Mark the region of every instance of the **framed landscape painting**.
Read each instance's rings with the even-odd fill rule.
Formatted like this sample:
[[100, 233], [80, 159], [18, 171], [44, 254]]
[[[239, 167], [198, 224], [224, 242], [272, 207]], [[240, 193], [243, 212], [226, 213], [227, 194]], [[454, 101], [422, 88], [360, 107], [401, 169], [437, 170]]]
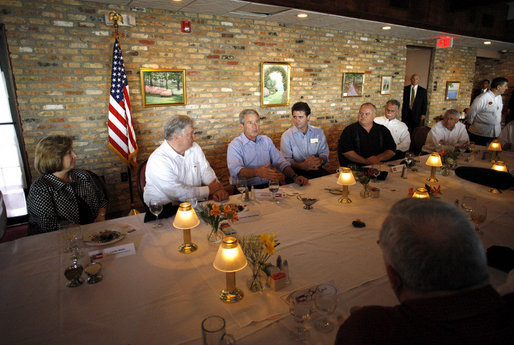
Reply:
[[290, 64], [281, 62], [261, 62], [261, 106], [265, 107], [280, 106], [285, 106], [289, 105], [290, 85]]
[[387, 95], [391, 94], [391, 88], [392, 80], [392, 76], [382, 76], [381, 79], [381, 87], [380, 94], [383, 95]]
[[456, 81], [449, 81], [446, 83], [446, 87], [445, 100], [457, 100], [458, 98], [458, 93], [460, 85], [460, 82]]
[[343, 73], [343, 84], [342, 86], [343, 90], [343, 97], [358, 97], [363, 95], [364, 73]]
[[185, 105], [187, 99], [186, 90], [185, 69], [140, 69], [141, 89], [143, 106], [147, 107], [152, 106], [164, 106]]

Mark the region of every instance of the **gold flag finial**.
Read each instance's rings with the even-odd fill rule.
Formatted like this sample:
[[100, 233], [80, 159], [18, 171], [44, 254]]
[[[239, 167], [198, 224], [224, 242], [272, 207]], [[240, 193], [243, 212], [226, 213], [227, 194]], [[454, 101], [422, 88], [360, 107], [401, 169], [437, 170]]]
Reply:
[[113, 24], [114, 30], [115, 30], [113, 35], [114, 35], [115, 38], [119, 39], [119, 35], [118, 28], [119, 27], [118, 22], [124, 23], [122, 15], [121, 15], [114, 10], [109, 13], [109, 20], [114, 23]]

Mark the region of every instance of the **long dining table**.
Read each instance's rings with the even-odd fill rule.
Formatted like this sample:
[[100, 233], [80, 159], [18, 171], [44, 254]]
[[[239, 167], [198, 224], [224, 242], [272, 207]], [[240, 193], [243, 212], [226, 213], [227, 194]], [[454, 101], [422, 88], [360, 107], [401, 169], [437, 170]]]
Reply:
[[[229, 202], [245, 205], [240, 220], [231, 225], [238, 236], [263, 233], [275, 233], [280, 244], [271, 260], [275, 260], [278, 254], [289, 263], [290, 284], [277, 292], [269, 288], [255, 294], [247, 290], [246, 281], [252, 273], [248, 267], [236, 273], [236, 284], [244, 293], [244, 298], [237, 303], [227, 304], [220, 301], [217, 294], [225, 285], [225, 273], [217, 271], [212, 265], [219, 245], [207, 242], [210, 227], [202, 221], [191, 233], [198, 250], [191, 254], [180, 254], [176, 248], [182, 243], [183, 232], [172, 226], [173, 218], [164, 219], [162, 228], [154, 228], [155, 222], [144, 223], [142, 214], [81, 226], [84, 236], [108, 229], [117, 229], [126, 235], [121, 241], [103, 247], [85, 246], [80, 263], [85, 266], [94, 250], [104, 250], [101, 260], [103, 280], [95, 284], [84, 284], [75, 288], [67, 288], [64, 271], [71, 263], [70, 253], [63, 253], [62, 235], [59, 231], [27, 237], [0, 245], [0, 344], [202, 344], [200, 323], [206, 316], [216, 314], [225, 318], [227, 331], [235, 336], [238, 344], [297, 344], [290, 334], [295, 327], [285, 299], [292, 291], [328, 282], [338, 288], [338, 307], [330, 317], [335, 322], [348, 316], [351, 307], [370, 304], [393, 305], [398, 303], [389, 286], [383, 265], [381, 252], [376, 243], [380, 227], [391, 205], [408, 196], [409, 188], [424, 187], [431, 168], [425, 165], [426, 156], [420, 156], [415, 166], [404, 179], [399, 172], [390, 172], [384, 181], [370, 183], [381, 191], [378, 198], [361, 198], [362, 185], [358, 183], [349, 187], [352, 204], [340, 204], [336, 174], [311, 180], [307, 186], [288, 185], [281, 187], [282, 196], [274, 203], [267, 191], [257, 191], [255, 200], [243, 201], [240, 195], [232, 195]], [[514, 193], [512, 189], [492, 194], [489, 187], [464, 180], [456, 176], [441, 176], [438, 171], [437, 178], [441, 193], [435, 196], [445, 201], [455, 203], [467, 195], [475, 197], [488, 207], [487, 219], [480, 226], [484, 249], [496, 244], [514, 248]], [[313, 325], [320, 313], [314, 312], [306, 325], [310, 333], [304, 344], [332, 344], [338, 327], [329, 332], [319, 332]], [[491, 283], [496, 287], [503, 288], [508, 274], [490, 267]], [[459, 165], [490, 167], [491, 163], [476, 152], [472, 162], [459, 161]], [[296, 195], [320, 199], [310, 210], [304, 209]], [[501, 152], [501, 158], [514, 168], [513, 153]], [[362, 228], [354, 227], [351, 222], [358, 218], [367, 225]], [[119, 255], [108, 248], [133, 248]], [[382, 164], [382, 171], [391, 168], [386, 164]]]

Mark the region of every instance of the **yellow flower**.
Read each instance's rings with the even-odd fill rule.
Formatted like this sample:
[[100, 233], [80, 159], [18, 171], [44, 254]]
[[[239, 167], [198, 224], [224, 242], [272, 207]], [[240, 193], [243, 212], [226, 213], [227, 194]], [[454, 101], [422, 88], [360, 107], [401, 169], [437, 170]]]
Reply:
[[273, 242], [266, 242], [265, 245], [266, 246], [265, 253], [270, 254], [272, 254], [271, 255], [275, 253], [275, 242], [271, 241]]

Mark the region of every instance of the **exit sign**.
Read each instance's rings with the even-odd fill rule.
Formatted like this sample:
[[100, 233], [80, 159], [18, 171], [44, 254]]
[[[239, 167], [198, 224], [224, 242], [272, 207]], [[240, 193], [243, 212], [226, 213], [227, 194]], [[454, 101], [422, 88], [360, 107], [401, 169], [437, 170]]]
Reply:
[[436, 43], [438, 48], [442, 48], [453, 47], [453, 37], [442, 37], [444, 38], [439, 38]]

